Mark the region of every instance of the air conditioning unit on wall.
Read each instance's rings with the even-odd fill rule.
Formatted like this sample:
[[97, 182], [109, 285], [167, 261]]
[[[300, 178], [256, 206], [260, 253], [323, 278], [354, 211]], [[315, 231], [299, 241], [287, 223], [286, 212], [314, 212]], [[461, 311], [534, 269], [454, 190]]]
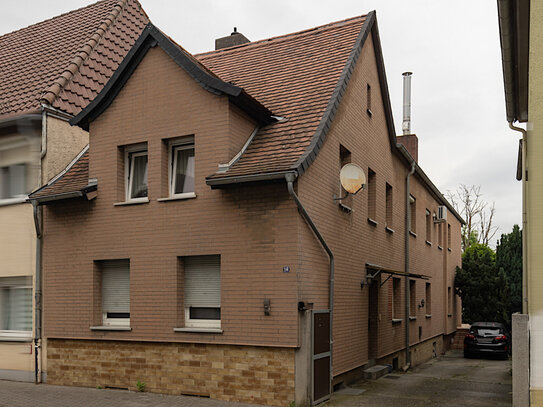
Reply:
[[445, 206], [439, 206], [438, 209], [437, 214], [435, 218], [435, 223], [442, 223], [446, 221], [447, 219], [447, 207]]

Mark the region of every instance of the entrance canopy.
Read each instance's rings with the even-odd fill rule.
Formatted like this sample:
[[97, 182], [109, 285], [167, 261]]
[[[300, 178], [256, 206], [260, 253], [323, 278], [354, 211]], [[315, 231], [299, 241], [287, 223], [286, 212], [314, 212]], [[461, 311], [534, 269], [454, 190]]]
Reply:
[[368, 283], [379, 276], [381, 273], [388, 274], [388, 277], [382, 282], [380, 286], [386, 283], [390, 277], [394, 275], [406, 277], [416, 279], [421, 279], [428, 280], [432, 277], [423, 274], [407, 273], [403, 271], [398, 271], [385, 268], [381, 266], [369, 263], [366, 263], [366, 269], [367, 273], [366, 275], [366, 279]]

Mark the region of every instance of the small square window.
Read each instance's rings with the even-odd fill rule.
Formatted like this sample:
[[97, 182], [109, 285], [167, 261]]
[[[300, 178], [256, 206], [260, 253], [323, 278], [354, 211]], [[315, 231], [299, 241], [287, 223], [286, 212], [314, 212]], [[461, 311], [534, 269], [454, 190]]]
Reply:
[[172, 144], [170, 148], [170, 158], [171, 162], [170, 179], [170, 196], [183, 196], [187, 194], [193, 195], [195, 190], [195, 153], [194, 144], [192, 143], [178, 144]]
[[143, 198], [147, 198], [148, 194], [148, 153], [146, 149], [139, 149], [135, 151], [126, 151], [126, 201], [140, 200]]

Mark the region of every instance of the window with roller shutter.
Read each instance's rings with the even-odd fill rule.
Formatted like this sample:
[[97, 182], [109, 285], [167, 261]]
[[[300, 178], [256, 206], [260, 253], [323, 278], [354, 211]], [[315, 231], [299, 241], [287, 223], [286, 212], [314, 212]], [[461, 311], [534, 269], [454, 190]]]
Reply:
[[102, 283], [102, 305], [103, 325], [108, 326], [120, 325], [125, 326], [130, 325], [130, 265], [129, 260], [112, 260], [100, 262]]
[[220, 255], [209, 255], [205, 256], [191, 256], [182, 258], [184, 274], [184, 297], [185, 319], [185, 327], [192, 327], [220, 328], [221, 310], [220, 258]]

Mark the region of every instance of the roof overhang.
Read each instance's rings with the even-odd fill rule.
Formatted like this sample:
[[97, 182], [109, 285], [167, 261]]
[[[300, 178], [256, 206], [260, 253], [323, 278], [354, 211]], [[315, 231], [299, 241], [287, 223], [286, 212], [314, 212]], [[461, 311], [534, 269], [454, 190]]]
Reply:
[[54, 202], [72, 199], [83, 198], [87, 200], [92, 200], [96, 196], [95, 193], [97, 190], [97, 185], [90, 185], [82, 189], [63, 193], [48, 195], [37, 197], [29, 197], [27, 201], [38, 205], [42, 205], [49, 204]]
[[294, 171], [281, 171], [279, 172], [275, 172], [254, 174], [242, 176], [219, 178], [206, 178], [206, 183], [213, 189], [217, 189], [227, 187], [233, 187], [238, 186], [241, 184], [246, 185], [250, 183], [261, 182], [269, 182], [280, 181], [285, 180], [285, 176], [288, 174], [295, 174], [296, 177], [298, 172]]
[[497, 0], [498, 8], [500, 39], [502, 56], [502, 64], [504, 79], [507, 122], [517, 121], [522, 122], [528, 122], [528, 95], [529, 51], [530, 9], [530, 0]]

